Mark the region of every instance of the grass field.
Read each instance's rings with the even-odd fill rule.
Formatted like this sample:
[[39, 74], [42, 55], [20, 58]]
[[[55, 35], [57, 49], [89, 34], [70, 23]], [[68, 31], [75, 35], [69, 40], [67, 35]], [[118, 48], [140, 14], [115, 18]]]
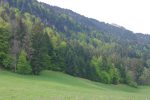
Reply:
[[36, 76], [28, 75], [26, 76], [13, 73], [5, 71], [0, 71], [0, 100], [150, 100], [150, 87], [148, 86], [142, 86], [136, 89], [125, 85], [108, 85], [90, 81], [88, 80], [83, 79], [70, 76], [62, 73], [50, 71], [43, 71], [41, 75], [40, 76]]

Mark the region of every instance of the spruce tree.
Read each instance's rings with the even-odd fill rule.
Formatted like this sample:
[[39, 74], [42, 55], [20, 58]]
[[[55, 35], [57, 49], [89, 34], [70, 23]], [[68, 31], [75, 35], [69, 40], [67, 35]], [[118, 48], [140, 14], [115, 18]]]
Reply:
[[48, 42], [48, 37], [49, 39], [48, 35], [45, 35], [48, 33], [36, 32], [38, 33], [34, 33], [32, 37], [32, 47], [33, 49], [31, 61], [32, 67], [32, 73], [36, 75], [40, 74], [40, 72], [44, 69], [45, 69], [50, 65], [50, 61], [51, 59], [48, 53], [49, 53], [48, 46], [49, 45]]
[[17, 65], [17, 72], [21, 74], [30, 74], [31, 72], [31, 67], [28, 61], [27, 62], [27, 57], [26, 59], [27, 55], [26, 52], [23, 50], [22, 50], [19, 57]]
[[10, 68], [11, 60], [12, 62], [9, 52], [9, 42], [10, 34], [8, 30], [4, 28], [0, 28], [0, 67], [4, 67], [8, 69]]

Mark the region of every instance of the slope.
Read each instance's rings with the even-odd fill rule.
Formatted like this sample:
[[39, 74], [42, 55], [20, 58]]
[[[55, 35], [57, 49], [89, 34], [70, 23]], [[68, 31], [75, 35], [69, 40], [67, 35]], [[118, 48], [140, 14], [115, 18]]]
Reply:
[[[118, 27], [102, 22], [92, 19], [86, 17], [78, 14], [70, 10], [64, 9], [57, 7], [38, 2], [37, 0], [1, 0], [0, 5], [0, 42], [0, 60], [0, 66], [11, 71], [18, 72], [17, 66], [19, 59], [20, 54], [21, 56], [21, 51], [25, 51], [27, 60], [32, 69], [32, 73], [37, 75], [44, 69], [64, 72], [71, 75], [88, 79], [105, 83], [113, 84], [117, 84], [121, 83], [128, 84], [133, 86], [137, 86], [137, 84], [150, 84], [150, 78], [149, 80], [150, 70], [150, 35], [136, 34], [122, 27]], [[7, 32], [10, 35], [6, 35]]]
[[[123, 41], [127, 42], [128, 41], [132, 41], [132, 42], [136, 41], [140, 42], [141, 41], [145, 43], [150, 43], [150, 36], [139, 33], [140, 34], [134, 34], [132, 31], [125, 28], [121, 26], [122, 27], [117, 27], [113, 25], [103, 22], [90, 18], [88, 18], [84, 16], [67, 9], [60, 8], [55, 6], [53, 6], [34, 0], [26, 0], [28, 1], [22, 0], [14, 0], [8, 1], [10, 0], [4, 0], [9, 2], [10, 6], [17, 8], [23, 13], [26, 12], [33, 14], [41, 19], [43, 23], [47, 24], [45, 25], [53, 26], [58, 30], [56, 31], [67, 33], [69, 33], [65, 36], [68, 37], [68, 34], [71, 34], [71, 31], [76, 32], [82, 32], [91, 33], [92, 31], [96, 31], [105, 33], [106, 37], [108, 35], [118, 42]], [[66, 31], [65, 27], [67, 27], [68, 30]]]
[[146, 100], [150, 99], [149, 93], [150, 91], [150, 87], [146, 86], [142, 86], [136, 89], [125, 85], [109, 85], [98, 83], [83, 79], [75, 77], [70, 76], [59, 72], [49, 71], [43, 71], [41, 75], [42, 76], [36, 76], [28, 75], [26, 76], [0, 70], [0, 80], [1, 78], [0, 85], [0, 100], [102, 100], [130, 100]]

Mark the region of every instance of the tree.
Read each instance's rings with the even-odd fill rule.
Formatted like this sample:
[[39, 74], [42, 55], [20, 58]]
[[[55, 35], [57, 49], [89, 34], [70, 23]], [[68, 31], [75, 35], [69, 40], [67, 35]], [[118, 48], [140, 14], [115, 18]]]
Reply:
[[32, 69], [32, 73], [36, 75], [40, 74], [40, 72], [44, 69], [49, 68], [47, 67], [51, 65], [50, 61], [51, 63], [50, 59], [51, 60], [49, 53], [49, 46], [50, 48], [49, 43], [50, 45], [49, 37], [46, 32], [45, 34], [43, 31], [42, 25], [39, 21], [35, 27], [33, 31], [34, 33], [33, 32], [31, 43], [32, 41], [32, 50], [33, 48], [32, 53], [31, 61]]
[[21, 74], [31, 74], [31, 67], [28, 61], [27, 60], [27, 55], [25, 51], [23, 50], [22, 50], [19, 56], [18, 62], [17, 65], [17, 72]]
[[141, 75], [139, 79], [139, 83], [143, 85], [150, 85], [150, 68], [144, 68], [143, 74]]
[[32, 49], [33, 47], [31, 62], [32, 66], [32, 70], [33, 74], [38, 75], [41, 71], [43, 69], [42, 66], [42, 60], [44, 57], [43, 53], [46, 51], [43, 49], [43, 41], [42, 36], [43, 38], [42, 33], [34, 33], [33, 37], [32, 38]]
[[113, 71], [112, 82], [114, 84], [119, 84], [120, 79], [120, 75], [117, 69], [113, 67]]
[[0, 28], [0, 66], [1, 66], [8, 69], [10, 68], [10, 65], [12, 60], [9, 53], [9, 42], [10, 34], [8, 30], [4, 28]]
[[99, 81], [103, 82], [104, 83], [110, 84], [110, 83], [114, 84], [118, 84], [120, 81], [120, 76], [119, 72], [113, 63], [112, 63], [107, 59], [105, 58], [107, 57], [93, 57], [91, 61], [91, 66], [95, 68], [97, 76], [98, 76]]
[[128, 84], [130, 86], [137, 88], [137, 83], [135, 81], [135, 77], [134, 79], [135, 76], [133, 72], [134, 71], [127, 71], [126, 76], [126, 84]]
[[91, 64], [90, 62], [91, 67], [95, 70], [95, 74], [94, 72], [95, 75], [92, 76], [96, 76], [93, 78], [96, 78], [97, 81], [101, 81], [99, 80], [104, 81], [100, 78], [102, 77], [101, 74], [102, 69], [101, 71], [102, 63], [102, 57], [97, 57], [93, 56], [91, 60]]
[[104, 61], [102, 57], [93, 57], [91, 61], [91, 66], [93, 66], [95, 68], [96, 72], [96, 73], [98, 76], [99, 81], [103, 82], [104, 83], [108, 83], [106, 84], [111, 83], [111, 78], [107, 68], [107, 64], [106, 61], [107, 62], [105, 58], [105, 61]]
[[150, 60], [149, 58], [146, 62], [147, 65], [150, 69]]

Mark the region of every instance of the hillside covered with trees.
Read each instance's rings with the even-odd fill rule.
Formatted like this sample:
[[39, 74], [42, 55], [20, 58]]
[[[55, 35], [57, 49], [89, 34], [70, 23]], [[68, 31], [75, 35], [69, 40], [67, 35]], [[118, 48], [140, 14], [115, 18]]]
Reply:
[[0, 0], [0, 68], [5, 69], [22, 74], [30, 74], [39, 75], [41, 71], [46, 69], [49, 70], [60, 71], [71, 75], [88, 79], [109, 84], [117, 84], [122, 83], [130, 85], [136, 87], [138, 83], [139, 85], [150, 84], [150, 35], [145, 35], [141, 33], [134, 33], [122, 27], [118, 27], [102, 22], [100, 22], [94, 19], [87, 18], [74, 12], [70, 10], [64, 9], [57, 7], [48, 5], [44, 3], [41, 3], [35, 0]]

